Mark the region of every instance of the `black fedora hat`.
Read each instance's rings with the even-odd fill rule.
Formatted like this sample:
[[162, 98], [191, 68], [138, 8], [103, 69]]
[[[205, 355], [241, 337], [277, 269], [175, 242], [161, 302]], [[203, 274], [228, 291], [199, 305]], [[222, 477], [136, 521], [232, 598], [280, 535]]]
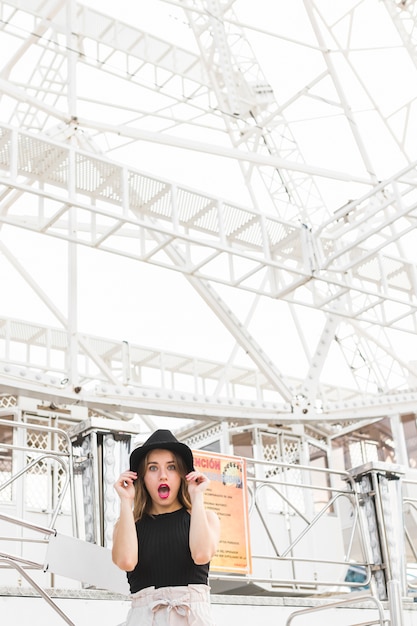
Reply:
[[140, 446], [134, 449], [130, 456], [130, 471], [137, 471], [140, 462], [146, 455], [150, 451], [156, 449], [166, 449], [172, 451], [180, 456], [184, 462], [188, 473], [194, 470], [194, 463], [192, 451], [187, 445], [178, 441], [171, 431], [161, 429], [156, 431]]

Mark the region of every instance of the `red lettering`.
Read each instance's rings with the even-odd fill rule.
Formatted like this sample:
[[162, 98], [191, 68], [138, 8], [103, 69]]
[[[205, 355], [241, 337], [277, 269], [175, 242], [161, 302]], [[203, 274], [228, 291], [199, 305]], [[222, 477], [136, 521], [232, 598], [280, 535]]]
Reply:
[[208, 469], [220, 471], [221, 467], [219, 459], [205, 458], [200, 458], [196, 456], [194, 460], [195, 467], [196, 466], [204, 469]]

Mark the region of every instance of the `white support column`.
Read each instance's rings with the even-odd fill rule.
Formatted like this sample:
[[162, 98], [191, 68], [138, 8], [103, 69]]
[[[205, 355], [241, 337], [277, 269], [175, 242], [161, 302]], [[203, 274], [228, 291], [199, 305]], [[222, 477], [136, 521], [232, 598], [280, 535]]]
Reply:
[[390, 420], [393, 440], [395, 441], [396, 461], [397, 463], [406, 467], [409, 465], [407, 449], [404, 434], [404, 430], [401, 422], [401, 418], [400, 414], [391, 416]]
[[391, 626], [402, 626], [402, 613], [400, 608], [400, 597], [406, 595], [405, 551], [403, 530], [404, 526], [401, 490], [401, 478], [404, 474], [404, 470], [398, 465], [380, 462], [371, 462], [350, 471], [357, 484], [363, 502], [362, 511], [362, 519], [368, 538], [366, 547], [373, 572], [372, 581], [376, 594], [381, 601], [387, 598], [391, 615]]

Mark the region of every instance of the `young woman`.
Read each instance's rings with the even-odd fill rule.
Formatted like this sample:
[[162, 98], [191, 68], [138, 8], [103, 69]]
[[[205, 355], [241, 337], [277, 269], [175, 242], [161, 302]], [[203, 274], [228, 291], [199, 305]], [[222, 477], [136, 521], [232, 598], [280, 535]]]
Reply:
[[220, 531], [219, 519], [214, 512], [205, 509], [203, 495], [209, 483], [207, 476], [195, 470], [192, 452], [188, 446], [178, 441], [169, 430], [156, 430], [144, 444], [133, 451], [130, 457], [130, 468], [121, 474], [114, 486], [120, 498], [120, 516], [114, 530], [112, 554], [114, 563], [127, 573], [131, 593], [132, 603], [125, 626], [214, 626], [211, 616], [208, 580], [209, 564], [217, 549]]

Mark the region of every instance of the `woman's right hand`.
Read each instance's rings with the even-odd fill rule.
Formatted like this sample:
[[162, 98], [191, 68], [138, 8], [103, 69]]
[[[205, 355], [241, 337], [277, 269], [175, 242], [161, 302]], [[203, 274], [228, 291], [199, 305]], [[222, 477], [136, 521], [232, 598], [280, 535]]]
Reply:
[[134, 482], [137, 478], [137, 473], [132, 471], [127, 470], [121, 474], [114, 484], [114, 487], [120, 498], [120, 516], [114, 527], [112, 551], [112, 557], [113, 561], [118, 567], [124, 571], [132, 571], [135, 567], [138, 561], [138, 541], [135, 522], [133, 512], [133, 507], [135, 492]]
[[121, 499], [127, 499], [134, 500], [135, 491], [134, 482], [137, 478], [137, 473], [132, 471], [127, 470], [121, 474], [117, 480], [114, 484], [115, 489]]

